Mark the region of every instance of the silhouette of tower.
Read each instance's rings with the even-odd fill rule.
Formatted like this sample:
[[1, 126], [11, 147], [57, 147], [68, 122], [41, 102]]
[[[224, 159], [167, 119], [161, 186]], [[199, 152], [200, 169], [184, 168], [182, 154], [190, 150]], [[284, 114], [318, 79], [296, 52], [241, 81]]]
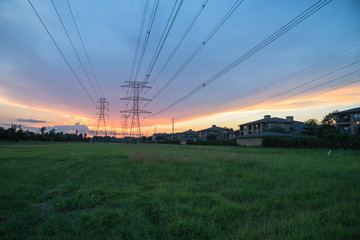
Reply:
[[109, 116], [109, 114], [107, 113], [105, 113], [109, 111], [109, 108], [106, 106], [109, 106], [109, 102], [105, 100], [107, 99], [105, 98], [99, 98], [99, 101], [96, 102], [99, 103], [99, 107], [96, 108], [99, 109], [99, 112], [96, 114], [99, 115], [98, 123], [97, 127], [96, 136], [98, 135], [99, 131], [100, 122], [103, 122], [103, 125], [105, 129], [105, 136], [107, 136], [106, 124], [105, 119], [105, 115]]
[[[120, 111], [122, 113], [126, 113], [130, 115], [127, 117], [131, 117], [130, 136], [134, 135], [141, 136], [141, 130], [140, 125], [139, 114], [145, 113], [150, 114], [150, 112], [146, 111], [140, 109], [140, 102], [143, 101], [151, 101], [150, 99], [144, 98], [139, 95], [141, 95], [141, 91], [145, 88], [152, 88], [148, 86], [145, 85], [149, 82], [129, 81], [125, 81], [126, 85], [122, 85], [121, 87], [124, 87], [129, 88], [132, 90], [130, 96], [125, 98], [121, 98], [121, 100], [130, 101], [132, 102], [132, 109], [131, 109]], [[124, 119], [127, 120], [127, 118]]]

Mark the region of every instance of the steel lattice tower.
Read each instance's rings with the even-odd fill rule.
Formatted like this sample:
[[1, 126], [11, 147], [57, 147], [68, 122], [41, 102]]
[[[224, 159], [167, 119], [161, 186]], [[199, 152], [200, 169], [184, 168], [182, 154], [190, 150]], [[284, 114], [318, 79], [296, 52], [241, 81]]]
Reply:
[[96, 108], [99, 109], [99, 112], [96, 114], [99, 115], [98, 123], [97, 127], [96, 136], [98, 135], [100, 123], [102, 120], [105, 130], [105, 136], [107, 136], [106, 124], [105, 119], [105, 115], [109, 116], [107, 115], [110, 115], [107, 113], [105, 113], [109, 111], [108, 105], [109, 107], [109, 102], [105, 100], [107, 99], [105, 98], [99, 98], [99, 101], [96, 102], [99, 103], [99, 107]]
[[121, 118], [123, 118], [123, 123], [121, 125], [122, 131], [122, 135], [124, 136], [128, 135], [128, 122], [129, 114], [122, 114]]
[[[145, 113], [150, 114], [150, 112], [146, 111], [140, 109], [140, 101], [151, 101], [150, 99], [144, 98], [140, 96], [141, 92], [142, 89], [147, 88], [152, 88], [148, 86], [145, 85], [149, 82], [129, 81], [125, 81], [126, 85], [122, 85], [121, 87], [131, 88], [132, 89], [132, 93], [129, 97], [123, 98], [121, 98], [121, 100], [132, 101], [132, 109], [121, 111], [119, 112], [129, 114], [128, 118], [129, 117], [131, 117], [130, 138], [133, 134], [134, 136], [133, 132], [137, 132], [136, 135], [140, 137], [141, 136], [141, 132], [139, 114]], [[127, 120], [127, 118], [124, 119]]]

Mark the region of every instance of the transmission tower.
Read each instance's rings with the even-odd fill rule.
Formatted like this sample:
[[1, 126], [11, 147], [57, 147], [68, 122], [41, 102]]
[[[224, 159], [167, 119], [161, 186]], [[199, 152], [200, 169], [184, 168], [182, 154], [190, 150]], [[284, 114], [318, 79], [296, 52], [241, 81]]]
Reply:
[[129, 114], [122, 114], [121, 117], [123, 119], [123, 123], [121, 125], [122, 130], [122, 134], [125, 138], [126, 135], [128, 135], [128, 122]]
[[[129, 97], [123, 98], [120, 99], [122, 100], [131, 101], [132, 103], [132, 109], [121, 111], [119, 112], [129, 114], [128, 117], [131, 117], [130, 138], [133, 135], [141, 136], [141, 130], [140, 125], [139, 114], [146, 113], [146, 114], [150, 114], [150, 112], [146, 111], [140, 109], [140, 102], [143, 101], [150, 101], [152, 100], [146, 98], [140, 97], [141, 93], [141, 91], [145, 88], [152, 88], [148, 86], [147, 87], [148, 82], [132, 81], [125, 81], [126, 85], [122, 85], [121, 87], [130, 88], [132, 93]], [[125, 118], [125, 123], [127, 126], [127, 118]], [[133, 132], [137, 132], [134, 135]]]
[[103, 123], [105, 130], [105, 136], [107, 136], [106, 125], [105, 119], [105, 115], [109, 116], [109, 114], [107, 113], [105, 113], [109, 111], [108, 105], [109, 107], [109, 102], [105, 100], [107, 99], [105, 98], [99, 98], [99, 101], [96, 102], [99, 103], [99, 107], [96, 108], [99, 109], [99, 112], [96, 114], [99, 115], [98, 123], [97, 127], [96, 136], [98, 135], [99, 130], [100, 122], [104, 122]]

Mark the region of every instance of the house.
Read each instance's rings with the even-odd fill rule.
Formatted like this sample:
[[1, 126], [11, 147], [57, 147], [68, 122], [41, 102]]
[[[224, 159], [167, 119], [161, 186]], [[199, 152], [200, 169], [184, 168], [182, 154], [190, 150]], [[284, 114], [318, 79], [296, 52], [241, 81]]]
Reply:
[[241, 131], [237, 130], [235, 131], [230, 132], [227, 134], [227, 138], [230, 139], [234, 139], [239, 136], [240, 132]]
[[210, 136], [217, 140], [220, 139], [227, 139], [228, 137], [228, 133], [233, 132], [233, 129], [217, 127], [216, 125], [212, 125], [212, 127], [198, 131], [198, 135], [200, 140], [209, 140], [207, 139], [211, 137]]
[[240, 136], [252, 134], [256, 133], [271, 132], [293, 133], [294, 134], [305, 134], [305, 135], [309, 134], [309, 130], [308, 130], [303, 122], [295, 121], [293, 116], [287, 116], [284, 120], [283, 118], [271, 117], [271, 115], [265, 115], [264, 118], [256, 121], [246, 123], [239, 126]]
[[355, 108], [343, 111], [336, 113], [336, 127], [340, 133], [355, 134], [359, 132], [360, 128], [360, 107], [356, 108]]
[[198, 132], [191, 130], [193, 129], [188, 129], [190, 130], [184, 132], [178, 133], [175, 134], [175, 138], [181, 140], [194, 140], [198, 139]]
[[152, 139], [153, 141], [160, 140], [169, 140], [173, 139], [173, 135], [172, 134], [164, 133], [156, 133], [152, 135]]
[[239, 136], [235, 139], [237, 139], [237, 145], [248, 146], [261, 146], [263, 137], [301, 137], [310, 133], [303, 122], [295, 121], [293, 116], [287, 116], [284, 120], [284, 118], [271, 117], [270, 115], [265, 115], [263, 119], [239, 125]]

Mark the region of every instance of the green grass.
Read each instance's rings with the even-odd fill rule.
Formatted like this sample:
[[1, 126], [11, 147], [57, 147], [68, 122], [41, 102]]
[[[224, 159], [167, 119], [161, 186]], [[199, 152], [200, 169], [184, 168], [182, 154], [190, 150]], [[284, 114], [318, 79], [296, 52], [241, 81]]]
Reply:
[[278, 149], [200, 146], [130, 144], [129, 145], [76, 143], [72, 144], [0, 143], [0, 239], [360, 239], [360, 151], [335, 151], [327, 158], [327, 150]]

